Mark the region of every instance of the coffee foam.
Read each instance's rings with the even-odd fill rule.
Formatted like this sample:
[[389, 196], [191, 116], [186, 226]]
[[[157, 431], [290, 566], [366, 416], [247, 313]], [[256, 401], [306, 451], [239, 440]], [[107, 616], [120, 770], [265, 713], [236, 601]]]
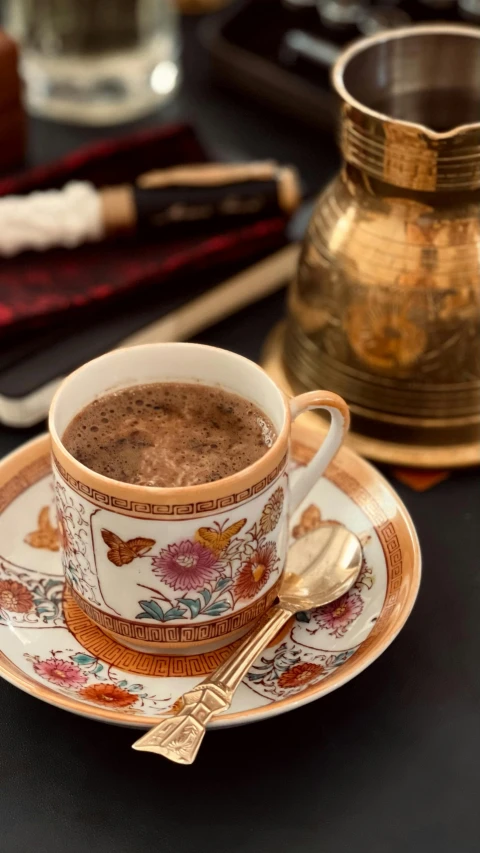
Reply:
[[63, 442], [68, 451], [79, 461], [92, 470], [113, 479], [138, 485], [171, 488], [212, 482], [243, 470], [263, 456], [276, 439], [274, 427], [262, 411], [249, 401], [219, 387], [182, 383], [154, 383], [120, 390], [93, 401], [74, 418], [65, 431]]

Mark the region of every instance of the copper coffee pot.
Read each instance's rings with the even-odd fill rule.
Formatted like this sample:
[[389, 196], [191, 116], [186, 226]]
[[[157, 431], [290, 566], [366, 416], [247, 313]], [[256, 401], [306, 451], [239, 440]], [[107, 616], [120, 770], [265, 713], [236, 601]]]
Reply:
[[344, 161], [340, 172], [319, 198], [305, 238], [296, 279], [290, 288], [283, 351], [284, 368], [294, 389], [327, 388], [345, 396], [351, 407], [355, 432], [366, 455], [407, 464], [471, 464], [480, 461], [480, 28], [434, 23], [391, 30], [356, 42], [343, 53], [333, 68], [333, 84], [341, 100], [340, 145]]

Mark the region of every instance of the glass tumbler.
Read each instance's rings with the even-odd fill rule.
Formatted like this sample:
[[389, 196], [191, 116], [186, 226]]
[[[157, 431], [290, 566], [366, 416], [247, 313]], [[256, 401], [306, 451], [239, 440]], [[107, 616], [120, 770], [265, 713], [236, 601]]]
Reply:
[[170, 99], [179, 82], [179, 39], [177, 15], [174, 0], [3, 0], [3, 25], [20, 44], [22, 72], [26, 83], [27, 105], [30, 112], [59, 120], [87, 124], [112, 124], [135, 119], [152, 111]]

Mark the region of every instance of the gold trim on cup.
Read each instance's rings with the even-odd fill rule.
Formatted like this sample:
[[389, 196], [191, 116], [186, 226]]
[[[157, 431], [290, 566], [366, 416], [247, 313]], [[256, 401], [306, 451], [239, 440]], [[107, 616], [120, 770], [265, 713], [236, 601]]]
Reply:
[[115, 637], [118, 641], [129, 640], [158, 649], [184, 649], [196, 645], [206, 645], [218, 639], [224, 639], [229, 642], [231, 637], [262, 616], [276, 598], [280, 578], [261, 597], [249, 605], [226, 616], [214, 620], [185, 625], [177, 624], [157, 625], [112, 615], [98, 608], [79, 595], [72, 585], [68, 583], [70, 595], [91, 621]]

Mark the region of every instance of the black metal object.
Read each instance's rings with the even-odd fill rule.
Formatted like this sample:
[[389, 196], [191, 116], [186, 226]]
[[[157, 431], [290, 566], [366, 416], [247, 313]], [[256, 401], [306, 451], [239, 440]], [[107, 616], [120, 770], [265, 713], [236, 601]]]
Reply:
[[187, 223], [207, 221], [211, 224], [215, 221], [225, 228], [225, 221], [247, 221], [253, 217], [261, 215], [281, 213], [278, 195], [278, 185], [276, 180], [265, 180], [215, 184], [208, 186], [183, 185], [144, 188], [140, 186], [134, 187], [134, 196], [138, 227], [160, 228], [178, 226], [182, 227]]

